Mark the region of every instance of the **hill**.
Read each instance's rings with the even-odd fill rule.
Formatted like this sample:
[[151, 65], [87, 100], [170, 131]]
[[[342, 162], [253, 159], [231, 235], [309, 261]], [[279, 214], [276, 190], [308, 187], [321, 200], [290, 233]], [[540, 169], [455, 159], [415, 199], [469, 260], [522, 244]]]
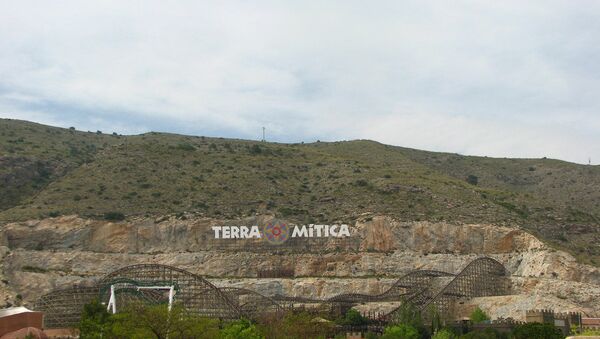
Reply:
[[242, 217], [259, 213], [271, 213], [290, 221], [310, 223], [350, 222], [384, 214], [403, 220], [445, 221], [459, 223], [485, 223], [520, 226], [555, 246], [569, 250], [582, 261], [600, 265], [600, 167], [574, 164], [552, 159], [501, 159], [422, 151], [385, 145], [365, 140], [326, 143], [288, 144], [189, 136], [153, 132], [141, 135], [124, 136], [57, 128], [21, 121], [2, 119], [0, 123], [0, 181], [3, 185], [0, 201], [0, 223], [70, 214], [94, 218], [129, 216], [154, 216], [191, 213], [225, 219]]

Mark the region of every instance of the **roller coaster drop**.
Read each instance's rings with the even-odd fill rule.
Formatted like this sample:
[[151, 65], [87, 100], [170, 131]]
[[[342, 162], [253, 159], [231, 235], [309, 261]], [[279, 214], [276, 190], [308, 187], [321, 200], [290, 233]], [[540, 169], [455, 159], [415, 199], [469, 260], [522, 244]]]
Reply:
[[[377, 295], [355, 294], [341, 294], [328, 299], [314, 299], [299, 297], [278, 296], [268, 297], [251, 290], [231, 287], [218, 288], [202, 277], [181, 269], [169, 266], [156, 264], [143, 264], [124, 267], [109, 274], [92, 286], [83, 286], [57, 290], [43, 296], [34, 303], [34, 309], [45, 313], [45, 328], [63, 328], [77, 326], [84, 305], [96, 299], [107, 304], [111, 300], [111, 306], [116, 311], [115, 303], [121, 307], [133, 302], [143, 302], [153, 304], [166, 303], [172, 300], [180, 304], [187, 310], [202, 316], [225, 319], [233, 319], [242, 317], [255, 318], [262, 314], [280, 312], [291, 307], [295, 304], [306, 304], [315, 303], [349, 307], [360, 303], [379, 302], [410, 302], [422, 313], [433, 307], [441, 314], [446, 314], [453, 303], [458, 300], [484, 296], [505, 295], [509, 293], [508, 275], [503, 265], [494, 259], [483, 257], [470, 262], [459, 274], [428, 270], [415, 270], [399, 278], [389, 290]], [[434, 279], [443, 277], [451, 279], [449, 283], [437, 291], [433, 285]], [[396, 308], [386, 316], [392, 318], [399, 308]], [[167, 296], [163, 290], [171, 291]]]

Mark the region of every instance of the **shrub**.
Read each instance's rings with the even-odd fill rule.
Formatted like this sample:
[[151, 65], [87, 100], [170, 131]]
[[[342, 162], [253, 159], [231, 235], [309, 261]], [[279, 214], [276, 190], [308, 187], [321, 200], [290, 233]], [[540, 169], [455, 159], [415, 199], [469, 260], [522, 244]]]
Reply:
[[180, 150], [187, 151], [194, 151], [195, 149], [196, 148], [192, 145], [188, 143], [179, 143], [176, 148]]
[[517, 326], [512, 333], [515, 339], [560, 339], [564, 337], [561, 331], [552, 324], [543, 323], [528, 323]]
[[332, 331], [333, 326], [330, 322], [319, 319], [306, 312], [288, 312], [282, 317], [277, 314], [272, 314], [264, 316], [259, 322], [259, 326], [263, 335], [268, 338], [322, 338], [329, 337]]
[[467, 182], [472, 185], [478, 185], [478, 177], [474, 175], [468, 175], [466, 179]]
[[470, 320], [474, 323], [480, 323], [490, 319], [488, 315], [482, 310], [478, 307], [471, 313], [470, 318]]
[[123, 213], [114, 211], [112, 212], [108, 212], [104, 214], [104, 218], [105, 220], [116, 221], [120, 221], [125, 219], [125, 215]]
[[507, 338], [507, 335], [501, 333], [494, 329], [490, 328], [486, 328], [485, 330], [475, 331], [470, 332], [461, 336], [460, 335], [460, 339], [503, 339]]
[[368, 184], [368, 182], [367, 181], [363, 179], [358, 179], [360, 180], [356, 180], [355, 185], [361, 187], [367, 186]]
[[24, 272], [41, 273], [47, 273], [47, 270], [44, 268], [33, 266], [26, 265], [22, 267], [22, 271]]
[[260, 154], [262, 153], [262, 149], [259, 145], [255, 144], [252, 146], [251, 146], [249, 150], [250, 154], [254, 154], [255, 155]]

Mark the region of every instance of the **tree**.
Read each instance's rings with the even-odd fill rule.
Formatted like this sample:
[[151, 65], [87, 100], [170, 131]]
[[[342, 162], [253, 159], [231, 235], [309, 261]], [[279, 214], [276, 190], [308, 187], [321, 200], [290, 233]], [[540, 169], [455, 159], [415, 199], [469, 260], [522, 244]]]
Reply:
[[480, 308], [478, 307], [471, 313], [470, 318], [473, 323], [480, 323], [490, 319], [489, 316]]
[[93, 339], [106, 337], [109, 332], [112, 325], [111, 316], [107, 311], [104, 305], [102, 305], [96, 298], [88, 304], [84, 305], [84, 307], [79, 325], [80, 337], [84, 339]]
[[203, 318], [187, 312], [181, 305], [173, 304], [170, 312], [166, 304], [148, 306], [141, 303], [134, 303], [124, 310], [126, 311], [113, 316], [114, 322], [111, 330], [114, 337], [123, 338], [155, 338], [159, 339], [192, 338], [206, 338], [206, 339], [219, 337], [219, 320], [213, 319]]
[[226, 339], [264, 339], [264, 336], [260, 334], [258, 330], [255, 325], [244, 319], [228, 324], [221, 332], [221, 338]]
[[409, 325], [417, 329], [423, 327], [423, 322], [420, 311], [411, 303], [407, 302], [403, 302], [396, 312], [396, 317], [395, 315], [394, 323], [399, 324], [404, 324]]
[[337, 322], [341, 325], [359, 326], [367, 324], [367, 319], [362, 316], [359, 311], [358, 311], [354, 309], [349, 309], [346, 313], [343, 318], [342, 318]]
[[512, 333], [515, 339], [560, 339], [564, 337], [561, 331], [552, 324], [542, 323], [526, 323], [528, 324], [523, 324], [516, 327], [515, 328]]
[[427, 311], [429, 315], [429, 319], [431, 319], [431, 332], [429, 333], [435, 333], [439, 331], [442, 327], [442, 320], [439, 312], [436, 306], [432, 303], [428, 307]]
[[384, 333], [381, 337], [381, 339], [419, 339], [420, 335], [417, 329], [412, 326], [405, 324], [400, 324], [392, 326], [385, 328]]
[[452, 339], [456, 338], [455, 334], [449, 330], [445, 329], [444, 329], [436, 332], [431, 338], [432, 339]]

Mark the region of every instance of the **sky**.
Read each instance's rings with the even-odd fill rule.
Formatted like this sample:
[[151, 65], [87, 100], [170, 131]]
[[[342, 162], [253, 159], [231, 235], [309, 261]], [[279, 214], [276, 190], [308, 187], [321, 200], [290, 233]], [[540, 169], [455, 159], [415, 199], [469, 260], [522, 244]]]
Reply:
[[498, 157], [555, 158], [580, 163], [600, 164], [600, 1], [584, 1], [310, 1], [0, 1], [0, 117], [18, 119], [83, 130], [136, 134], [152, 131], [261, 140], [264, 125], [267, 141], [300, 142], [370, 139], [388, 144], [427, 150]]

